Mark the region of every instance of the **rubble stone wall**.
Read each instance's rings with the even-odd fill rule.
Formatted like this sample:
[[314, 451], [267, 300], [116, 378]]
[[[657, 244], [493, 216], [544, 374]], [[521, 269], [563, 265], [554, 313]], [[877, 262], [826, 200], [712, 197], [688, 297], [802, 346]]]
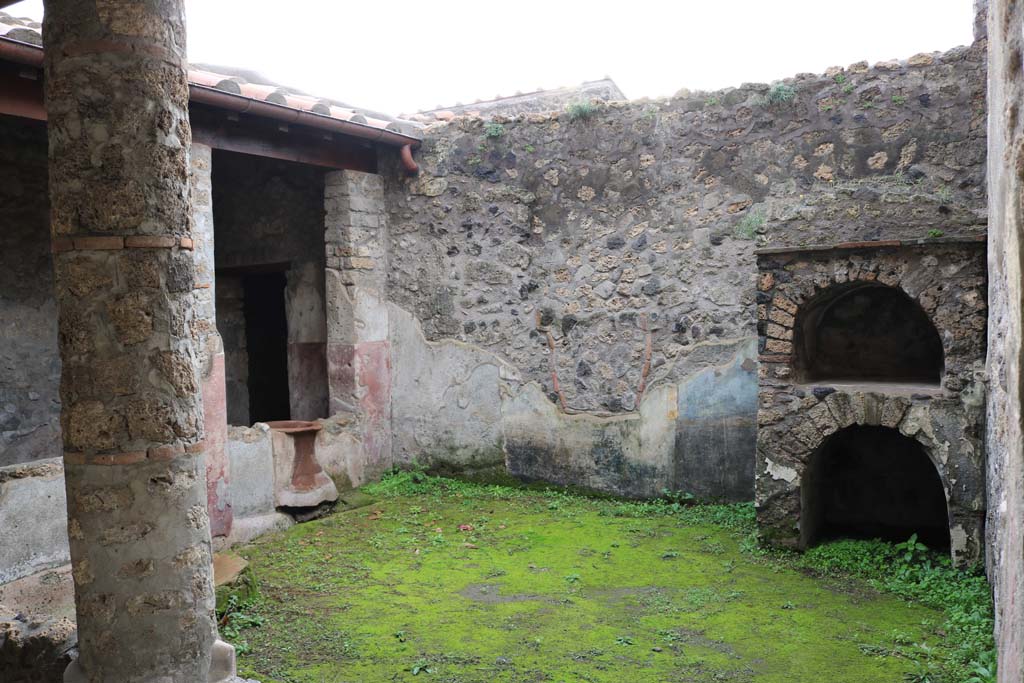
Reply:
[[[600, 104], [593, 111], [454, 119], [430, 126], [417, 157], [422, 172], [412, 179], [387, 169], [388, 300], [417, 319], [425, 343], [463, 346], [429, 374], [453, 377], [432, 403], [395, 410], [395, 424], [420, 421], [419, 458], [458, 464], [485, 457], [524, 478], [543, 478], [636, 496], [674, 487], [710, 497], [749, 499], [752, 495], [756, 404], [757, 304], [755, 248], [985, 234], [985, 133], [984, 48], [978, 45], [869, 67], [865, 62], [820, 74], [656, 101]], [[460, 420], [487, 420], [480, 434], [501, 434], [500, 447], [466, 453]], [[635, 444], [646, 428], [668, 431], [662, 456]], [[502, 411], [484, 411], [465, 395], [485, 397]], [[429, 372], [410, 367], [412, 386]], [[481, 352], [495, 360], [484, 365], [468, 357]], [[567, 428], [576, 433], [571, 445], [557, 433]]]
[[458, 104], [419, 113], [409, 116], [412, 121], [423, 121], [444, 120], [457, 115], [468, 114], [487, 116], [492, 115], [507, 115], [558, 110], [574, 105], [589, 103], [595, 100], [610, 101], [627, 99], [612, 79], [605, 78], [601, 80], [586, 82], [578, 86], [535, 91], [466, 104]]

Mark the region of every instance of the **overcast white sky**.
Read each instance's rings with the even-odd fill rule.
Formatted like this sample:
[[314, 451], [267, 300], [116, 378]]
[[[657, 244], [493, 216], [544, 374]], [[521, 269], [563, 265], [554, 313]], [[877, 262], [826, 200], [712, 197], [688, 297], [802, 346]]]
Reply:
[[[681, 89], [713, 89], [755, 81], [768, 82], [800, 72], [821, 72], [829, 66], [898, 58], [968, 44], [972, 41], [973, 0], [656, 0], [604, 1], [516, 0], [512, 2], [371, 0], [186, 0], [190, 61], [254, 68], [274, 81], [352, 104], [396, 114], [530, 90], [572, 85], [610, 75], [630, 99], [671, 95]], [[6, 10], [14, 15], [42, 18], [42, 0], [26, 0]]]

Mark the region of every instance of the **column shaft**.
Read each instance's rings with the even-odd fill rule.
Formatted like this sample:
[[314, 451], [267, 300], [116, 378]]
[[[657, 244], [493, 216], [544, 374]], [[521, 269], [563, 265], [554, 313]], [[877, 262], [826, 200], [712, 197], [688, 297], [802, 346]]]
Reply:
[[50, 199], [62, 375], [61, 397], [71, 555], [75, 585], [80, 657], [65, 678], [100, 683], [209, 680], [215, 635], [203, 433], [203, 410], [199, 384], [190, 201], [187, 91], [183, 0], [52, 0], [45, 3], [45, 94], [49, 119]]

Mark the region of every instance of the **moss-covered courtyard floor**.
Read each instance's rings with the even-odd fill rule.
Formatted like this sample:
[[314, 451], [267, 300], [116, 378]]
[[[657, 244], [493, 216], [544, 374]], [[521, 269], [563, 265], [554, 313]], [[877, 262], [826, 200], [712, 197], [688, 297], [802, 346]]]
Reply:
[[259, 579], [262, 597], [227, 620], [229, 634], [240, 650], [240, 673], [265, 682], [370, 683], [390, 681], [501, 682], [648, 682], [879, 683], [934, 680], [921, 676], [921, 659], [943, 660], [943, 612], [875, 590], [856, 578], [817, 578], [791, 564], [752, 552], [750, 506], [676, 506], [635, 504], [516, 489], [480, 486], [405, 474], [366, 489], [376, 500], [371, 506], [333, 514], [239, 549]]

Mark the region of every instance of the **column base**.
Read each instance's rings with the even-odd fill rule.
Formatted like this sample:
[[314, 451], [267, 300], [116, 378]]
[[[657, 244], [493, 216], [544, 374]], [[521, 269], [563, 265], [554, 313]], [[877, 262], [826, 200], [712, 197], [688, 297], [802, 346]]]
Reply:
[[[237, 680], [236, 673], [235, 651], [233, 646], [218, 638], [211, 650], [211, 662], [208, 683], [230, 683]], [[79, 664], [78, 659], [70, 663], [64, 673], [63, 678], [64, 683], [89, 683], [89, 679]]]
[[208, 679], [209, 683], [229, 683], [236, 678], [236, 663], [234, 647], [226, 642], [218, 638], [215, 642], [211, 650], [211, 661], [209, 677]]

